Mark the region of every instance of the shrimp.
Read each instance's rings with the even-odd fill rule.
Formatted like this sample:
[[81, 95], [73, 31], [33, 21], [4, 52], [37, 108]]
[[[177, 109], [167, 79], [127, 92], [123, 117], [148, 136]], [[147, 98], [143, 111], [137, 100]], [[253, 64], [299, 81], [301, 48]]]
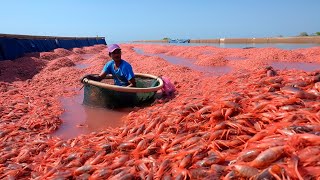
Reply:
[[260, 168], [260, 167], [264, 167], [269, 165], [280, 157], [284, 152], [285, 147], [283, 146], [275, 146], [277, 147], [273, 147], [262, 152], [250, 163], [250, 166]]
[[100, 169], [99, 169], [93, 172], [93, 173], [89, 178], [89, 180], [95, 180], [108, 179], [112, 173], [112, 171], [108, 169], [104, 168]]
[[111, 164], [109, 168], [111, 169], [115, 169], [120, 167], [126, 163], [130, 158], [129, 155], [123, 155], [117, 159]]
[[207, 114], [212, 112], [213, 108], [213, 106], [207, 106], [203, 107], [195, 113], [197, 118], [202, 118], [204, 114]]
[[164, 123], [159, 123], [161, 124], [157, 127], [159, 128], [155, 128], [157, 129], [156, 134], [158, 134], [158, 135], [162, 133], [163, 132], [165, 127], [166, 127], [166, 124]]
[[271, 133], [269, 132], [271, 131], [265, 130], [263, 130], [257, 133], [253, 136], [246, 142], [245, 147], [246, 148], [248, 144], [249, 143], [261, 140], [262, 139]]
[[135, 134], [138, 135], [142, 134], [144, 132], [145, 128], [145, 124], [143, 124], [143, 125], [139, 127]]
[[80, 167], [75, 170], [74, 170], [73, 174], [76, 176], [78, 176], [85, 173], [90, 173], [94, 171], [95, 169], [93, 166], [89, 165], [84, 165]]
[[210, 117], [210, 121], [212, 121], [218, 119], [223, 119], [224, 115], [223, 115], [221, 110], [217, 110], [213, 112], [208, 116]]
[[279, 176], [282, 171], [282, 168], [280, 166], [276, 165], [273, 165], [265, 169], [261, 172], [252, 178], [255, 180], [266, 179], [273, 179], [273, 177], [277, 179], [277, 180], [281, 180], [281, 178]]
[[203, 167], [208, 167], [214, 164], [217, 164], [223, 161], [224, 160], [222, 156], [220, 154], [213, 152], [212, 151], [209, 155], [209, 156], [198, 162], [197, 163], [198, 166]]
[[294, 154], [292, 158], [294, 162], [294, 166], [295, 172], [296, 174], [299, 179], [299, 180], [303, 180], [303, 179], [298, 169], [298, 164], [299, 160], [297, 156], [295, 155]]
[[150, 123], [148, 127], [144, 130], [143, 134], [147, 134], [148, 133], [153, 129], [154, 129], [155, 126], [160, 122], [160, 118], [159, 117], [157, 118]]
[[104, 161], [104, 160], [103, 156], [104, 157], [106, 153], [105, 151], [101, 151], [97, 153], [97, 156], [90, 161], [89, 164], [94, 165], [98, 164]]
[[190, 166], [192, 159], [192, 154], [189, 154], [187, 155], [183, 158], [179, 164], [179, 168], [183, 168], [181, 169], [186, 168], [189, 166]]
[[186, 139], [190, 138], [191, 137], [195, 135], [193, 134], [188, 134], [190, 135], [186, 135], [176, 139], [173, 141], [172, 142], [170, 145], [171, 147], [177, 144], [178, 144]]
[[299, 144], [308, 145], [319, 146], [320, 144], [320, 136], [319, 136], [312, 134], [305, 133], [303, 134], [297, 134], [293, 136], [292, 137], [291, 139], [294, 144]]
[[236, 175], [244, 178], [249, 178], [254, 176], [258, 174], [259, 172], [259, 170], [253, 167], [248, 166], [244, 165], [233, 165], [232, 169], [235, 171]]
[[170, 169], [171, 167], [171, 161], [168, 159], [165, 160], [161, 163], [157, 172], [156, 173], [155, 177], [159, 178], [160, 180], [161, 178], [164, 174], [164, 173]]
[[251, 150], [247, 150], [243, 152], [238, 156], [237, 160], [247, 162], [252, 161], [254, 159], [260, 154], [261, 150], [259, 149], [253, 149]]
[[238, 112], [234, 109], [232, 108], [224, 108], [222, 109], [222, 113], [223, 115], [225, 120], [227, 120], [229, 117], [230, 119], [230, 117], [234, 112]]
[[190, 172], [191, 176], [190, 179], [201, 179], [208, 178], [209, 175], [214, 174], [209, 170], [211, 169], [205, 168], [198, 168], [194, 169], [191, 169]]
[[132, 150], [136, 148], [136, 144], [135, 143], [125, 142], [126, 143], [121, 143], [118, 147], [119, 150], [122, 151], [128, 151]]

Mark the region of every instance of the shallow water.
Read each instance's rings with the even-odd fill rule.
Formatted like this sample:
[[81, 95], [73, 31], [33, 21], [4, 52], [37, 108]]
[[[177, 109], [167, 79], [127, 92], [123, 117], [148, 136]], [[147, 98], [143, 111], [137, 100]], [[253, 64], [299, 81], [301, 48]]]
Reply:
[[80, 54], [81, 57], [86, 60], [87, 59], [89, 59], [96, 55], [97, 54]]
[[82, 104], [83, 98], [83, 91], [78, 95], [73, 97], [63, 98], [61, 100], [62, 105], [65, 111], [61, 116], [63, 123], [59, 128], [53, 135], [64, 139], [68, 139], [76, 137], [82, 134], [86, 134], [97, 131], [101, 130], [107, 127], [119, 127], [123, 125], [121, 118], [127, 115], [131, 110], [130, 108], [125, 109], [113, 110], [102, 108], [90, 107]]
[[162, 58], [168, 62], [176, 65], [180, 65], [198, 71], [206, 73], [208, 75], [222, 75], [231, 72], [232, 68], [228, 66], [200, 66], [195, 64], [194, 65], [195, 61], [194, 59], [188, 59], [174, 56], [170, 56], [163, 54], [152, 54], [144, 53], [143, 50], [136, 48], [134, 48], [135, 52], [142, 55], [155, 56]]
[[275, 69], [284, 70], [289, 69], [287, 70], [291, 69], [307, 71], [312, 71], [319, 70], [320, 68], [320, 63], [315, 63], [297, 62], [272, 62], [270, 65]]
[[75, 68], [80, 69], [84, 69], [90, 66], [89, 64], [77, 63], [76, 62]]
[[231, 61], [245, 60], [248, 58], [240, 57], [228, 56], [224, 58]]
[[[80, 69], [84, 69], [91, 66], [89, 65], [91, 64], [81, 63], [76, 63], [75, 68]], [[85, 60], [92, 58], [92, 57], [96, 55], [94, 54], [80, 54], [81, 57]]]
[[173, 56], [169, 56], [162, 54], [156, 54], [156, 56], [160, 57], [173, 64], [184, 66], [194, 70], [206, 73], [209, 75], [211, 74], [214, 75], [222, 75], [231, 72], [232, 68], [228, 66], [201, 66], [194, 64], [195, 62], [195, 60], [182, 58]]

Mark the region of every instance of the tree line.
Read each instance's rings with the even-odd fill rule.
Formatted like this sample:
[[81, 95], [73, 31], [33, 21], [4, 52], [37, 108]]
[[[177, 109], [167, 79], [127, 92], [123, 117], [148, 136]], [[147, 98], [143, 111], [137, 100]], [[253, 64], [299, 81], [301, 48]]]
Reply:
[[301, 36], [320, 36], [320, 32], [316, 32], [311, 34], [309, 34], [306, 32], [302, 32], [298, 35]]

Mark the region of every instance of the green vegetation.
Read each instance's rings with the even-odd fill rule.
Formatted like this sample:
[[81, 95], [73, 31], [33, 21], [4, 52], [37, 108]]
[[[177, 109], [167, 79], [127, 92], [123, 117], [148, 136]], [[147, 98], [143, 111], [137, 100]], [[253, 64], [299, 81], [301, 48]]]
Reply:
[[171, 39], [166, 37], [161, 40], [166, 40], [167, 41]]
[[320, 36], [320, 32], [317, 32], [309, 34], [306, 32], [302, 32], [297, 36]]
[[298, 35], [301, 36], [308, 36], [308, 33], [306, 32], [302, 32]]

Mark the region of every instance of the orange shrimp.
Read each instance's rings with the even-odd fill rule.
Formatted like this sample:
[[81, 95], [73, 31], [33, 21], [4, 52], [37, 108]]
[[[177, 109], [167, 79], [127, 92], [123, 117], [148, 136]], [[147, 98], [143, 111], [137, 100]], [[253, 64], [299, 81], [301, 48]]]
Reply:
[[253, 160], [260, 154], [261, 150], [259, 149], [250, 149], [252, 150], [247, 150], [240, 153], [237, 159], [237, 160], [245, 162], [248, 162]]
[[127, 136], [128, 132], [129, 132], [129, 128], [127, 127], [125, 127], [121, 133], [121, 134], [118, 135], [121, 137], [123, 137]]
[[120, 167], [127, 162], [130, 158], [130, 156], [128, 155], [123, 155], [119, 157], [120, 158], [115, 159], [113, 163], [108, 167], [111, 169], [115, 169]]
[[145, 128], [145, 124], [144, 124], [138, 128], [135, 134], [138, 135], [142, 134], [144, 132]]
[[197, 118], [202, 118], [202, 115], [207, 114], [212, 112], [213, 108], [213, 106], [209, 106], [211, 105], [203, 107], [195, 113]]
[[161, 124], [157, 127], [159, 128], [155, 128], [157, 129], [156, 134], [158, 134], [158, 135], [162, 133], [163, 132], [165, 127], [166, 127], [166, 124], [164, 123], [159, 123]]
[[232, 169], [235, 171], [236, 175], [244, 178], [249, 178], [254, 176], [258, 174], [259, 172], [259, 170], [253, 167], [248, 166], [244, 165], [234, 165], [233, 164]]
[[234, 112], [238, 112], [234, 109], [232, 108], [224, 108], [222, 109], [222, 113], [223, 115], [225, 120], [227, 120], [229, 117], [230, 119], [230, 117]]
[[171, 161], [168, 159], [165, 160], [161, 163], [157, 172], [156, 173], [155, 177], [159, 178], [160, 180], [161, 178], [164, 174], [164, 173], [170, 169], [171, 167]]
[[193, 137], [189, 139], [182, 144], [184, 147], [187, 147], [192, 145], [200, 141], [201, 141], [201, 137], [196, 136], [194, 137]]
[[268, 149], [260, 153], [250, 164], [250, 166], [259, 168], [264, 167], [269, 165], [280, 157], [281, 157], [284, 152], [285, 148], [284, 146], [277, 146]]
[[222, 107], [224, 107], [236, 109], [240, 109], [241, 107], [239, 104], [231, 101], [223, 101], [222, 104], [223, 102]]
[[209, 155], [209, 156], [198, 162], [197, 163], [198, 166], [203, 167], [208, 167], [214, 164], [217, 164], [223, 161], [224, 159], [219, 153], [211, 152]]
[[148, 125], [148, 127], [144, 130], [143, 134], [147, 134], [148, 133], [153, 129], [154, 129], [154, 128], [160, 121], [160, 117], [159, 117], [155, 119]]
[[300, 144], [298, 143], [302, 144], [307, 145], [319, 146], [320, 144], [320, 136], [315, 135], [313, 134], [305, 133], [303, 134], [297, 134], [293, 136], [292, 135], [291, 141], [295, 144]]
[[[215, 174], [211, 171], [210, 169], [201, 167], [200, 168], [192, 169], [190, 169], [190, 173], [191, 175], [190, 179], [206, 179], [204, 178], [210, 179], [210, 177], [211, 173], [212, 175], [213, 173], [215, 178], [216, 176], [217, 178], [217, 174]], [[211, 176], [213, 177], [214, 176], [213, 175]], [[211, 178], [213, 179], [214, 179], [214, 178]]]
[[136, 148], [136, 144], [135, 143], [125, 142], [126, 143], [121, 143], [118, 147], [119, 150], [122, 151], [127, 151], [132, 150]]
[[263, 130], [257, 133], [253, 136], [246, 142], [245, 147], [246, 148], [248, 144], [253, 142], [258, 141], [262, 139], [268, 135], [270, 135], [270, 131], [268, 130]]
[[89, 180], [95, 180], [108, 179], [112, 173], [112, 171], [108, 169], [104, 168], [100, 169], [99, 169], [93, 172], [93, 173], [89, 178]]
[[265, 179], [270, 179], [277, 178], [275, 179], [280, 180], [282, 179], [278, 176], [281, 174], [282, 170], [283, 169], [279, 166], [277, 165], [273, 165], [265, 169], [255, 176], [253, 178], [254, 180]]
[[178, 180], [186, 180], [190, 179], [191, 175], [189, 171], [187, 169], [183, 169], [179, 171], [178, 174], [175, 179]]
[[294, 162], [294, 166], [295, 172], [297, 176], [299, 179], [299, 180], [303, 180], [303, 179], [298, 169], [298, 165], [299, 161], [298, 157], [295, 155], [293, 155], [292, 158]]
[[221, 110], [215, 110], [217, 111], [213, 111], [209, 116], [210, 117], [210, 121], [221, 119], [225, 118], [224, 117], [224, 116]]
[[78, 176], [85, 173], [90, 173], [94, 171], [95, 169], [93, 166], [89, 165], [84, 165], [80, 167], [75, 170], [74, 170], [73, 174], [76, 176]]
[[192, 154], [187, 154], [181, 161], [179, 164], [179, 168], [183, 168], [181, 169], [186, 168], [189, 166], [190, 166], [192, 159]]
[[91, 160], [88, 164], [95, 165], [100, 163], [104, 161], [104, 160], [103, 156], [104, 157], [106, 153], [105, 151], [101, 151], [99, 152], [98, 152], [96, 157]]
[[183, 136], [172, 141], [172, 143], [170, 145], [171, 147], [177, 144], [178, 144], [186, 139], [190, 138], [191, 137], [195, 135], [193, 134], [189, 134], [184, 136]]

